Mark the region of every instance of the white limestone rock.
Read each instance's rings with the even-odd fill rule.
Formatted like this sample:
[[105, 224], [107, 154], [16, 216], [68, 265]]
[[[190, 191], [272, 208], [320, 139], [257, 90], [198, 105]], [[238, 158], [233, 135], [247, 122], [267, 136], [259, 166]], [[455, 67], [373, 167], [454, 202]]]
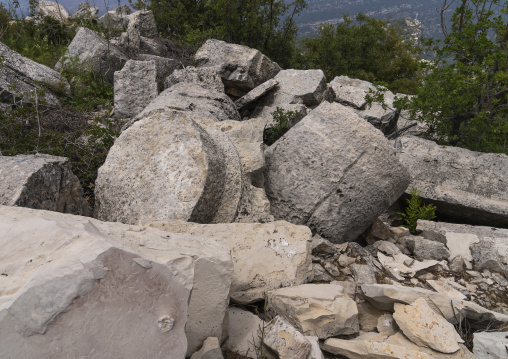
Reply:
[[331, 338], [331, 339], [326, 340], [322, 348], [326, 351], [336, 355], [342, 355], [350, 359], [387, 359], [391, 358], [402, 359], [433, 359], [433, 357], [420, 351], [411, 350], [401, 346], [386, 343], [379, 341], [367, 341], [353, 340], [349, 341], [340, 339]]
[[68, 13], [63, 6], [56, 2], [50, 1], [42, 1], [37, 1], [36, 10], [40, 16], [47, 16], [51, 17], [60, 22], [65, 22], [69, 17]]
[[269, 322], [266, 328], [263, 342], [274, 351], [277, 353], [280, 359], [307, 359], [312, 349], [312, 344], [308, 339], [289, 324], [284, 318], [278, 316], [270, 322]]
[[278, 85], [278, 81], [274, 80], [275, 79], [270, 79], [250, 91], [239, 99], [235, 101], [235, 104], [239, 110], [256, 101], [267, 93], [273, 89]]
[[214, 337], [209, 337], [204, 341], [203, 345], [200, 350], [194, 353], [191, 357], [191, 359], [223, 359], [223, 357], [218, 338]]
[[107, 12], [99, 18], [98, 23], [107, 29], [125, 31], [127, 28], [129, 21], [129, 15], [132, 14], [132, 10], [126, 5], [122, 5], [112, 10]]
[[508, 334], [505, 332], [474, 332], [473, 345], [474, 347], [473, 352], [475, 356], [479, 359], [502, 359], [507, 358], [508, 354]]
[[197, 84], [204, 88], [220, 93], [225, 93], [224, 85], [220, 76], [220, 67], [200, 67], [196, 68], [190, 66], [183, 69], [179, 69], [174, 71], [165, 79], [164, 84], [165, 89], [169, 88], [181, 82]]
[[157, 28], [154, 16], [152, 10], [140, 10], [128, 15], [128, 21], [127, 32], [130, 36], [135, 30], [137, 36], [140, 36], [148, 38], [154, 38], [158, 36]]

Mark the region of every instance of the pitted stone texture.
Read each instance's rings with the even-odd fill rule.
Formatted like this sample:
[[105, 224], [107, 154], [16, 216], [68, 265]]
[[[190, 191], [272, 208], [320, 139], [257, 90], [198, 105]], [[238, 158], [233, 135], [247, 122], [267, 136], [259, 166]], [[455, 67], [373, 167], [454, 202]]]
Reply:
[[[175, 358], [182, 358], [187, 347], [188, 356], [200, 348], [207, 337], [214, 336], [223, 340], [227, 334], [227, 311], [233, 266], [228, 248], [212, 239], [182, 234], [169, 233], [150, 228], [102, 222], [88, 218], [43, 211], [0, 206], [0, 231], [7, 234], [1, 240], [5, 239], [13, 249], [0, 256], [0, 271], [6, 274], [0, 292], [0, 318], [4, 299], [10, 301], [14, 296], [1, 293], [23, 293], [32, 305], [41, 307], [40, 311], [34, 310], [33, 318], [29, 322], [40, 321], [44, 324], [47, 318], [54, 318], [60, 310], [71, 309], [73, 322], [83, 325], [91, 331], [91, 338], [95, 338], [94, 330], [98, 331], [97, 342], [112, 340], [111, 346], [121, 358], [133, 356], [128, 352], [122, 355], [118, 350], [124, 346], [123, 340], [130, 335], [139, 339], [137, 350], [154, 351], [154, 357], [165, 351], [151, 348], [154, 341], [169, 339], [174, 331], [185, 326], [186, 338], [174, 343], [183, 347], [183, 353]], [[71, 304], [74, 294], [83, 295], [92, 287], [101, 293], [109, 286], [118, 291], [106, 295], [112, 300], [111, 305], [120, 307], [119, 313], [107, 308], [101, 315], [99, 304], [97, 313], [90, 313], [86, 308], [97, 304], [81, 306], [80, 299]], [[108, 268], [92, 270], [84, 264], [95, 259], [95, 253], [103, 248], [120, 252], [120, 258], [104, 266]], [[178, 291], [177, 286], [160, 282], [160, 276], [165, 280], [179, 279], [187, 289], [186, 298], [175, 298], [171, 297]], [[58, 338], [62, 337], [60, 320], [68, 314], [62, 314], [52, 325], [50, 321], [46, 333], [54, 333]], [[95, 348], [97, 343], [83, 338], [81, 329], [75, 329], [80, 336], [69, 343], [78, 341], [81, 346], [91, 345], [85, 353]], [[143, 328], [146, 320], [150, 321], [149, 330], [138, 333], [130, 329], [135, 322], [137, 328]], [[115, 282], [97, 282], [93, 279], [112, 275], [119, 280]], [[48, 302], [37, 302], [37, 296], [49, 293]], [[120, 261], [127, 261], [120, 271], [111, 266]], [[62, 350], [72, 350], [74, 345], [64, 343]], [[51, 337], [40, 336], [35, 342], [47, 340], [51, 341]], [[107, 324], [94, 326], [95, 322], [101, 323], [103, 313]], [[18, 288], [29, 285], [36, 288], [26, 291]], [[182, 323], [173, 315], [183, 314]], [[80, 357], [76, 351], [76, 355], [62, 355], [62, 357]], [[55, 297], [55, 291], [61, 292], [62, 296]], [[162, 302], [153, 305], [159, 296]], [[56, 281], [53, 287], [48, 279]], [[103, 327], [107, 328], [104, 333], [99, 330]], [[99, 296], [98, 303], [105, 299]], [[159, 344], [153, 348], [164, 347]], [[42, 355], [33, 357], [52, 357]], [[129, 318], [130, 323], [123, 322]]]
[[181, 82], [197, 84], [204, 88], [220, 93], [224, 93], [225, 89], [220, 74], [220, 67], [205, 67], [201, 68], [187, 67], [186, 68], [173, 71], [164, 81], [164, 88], [167, 89]]
[[95, 6], [91, 6], [90, 4], [85, 2], [86, 3], [80, 3], [78, 7], [72, 14], [70, 17], [74, 19], [82, 18], [90, 20], [97, 20], [98, 18], [99, 8]]
[[153, 38], [158, 36], [157, 26], [156, 25], [154, 16], [152, 10], [141, 10], [133, 13], [128, 16], [128, 20], [127, 33], [129, 34], [135, 31], [138, 36], [149, 38]]
[[0, 204], [10, 206], [26, 207], [36, 209], [41, 209], [59, 212], [83, 215], [91, 215], [91, 210], [83, 195], [83, 190], [78, 178], [72, 172], [68, 158], [39, 154], [35, 155], [0, 156]]
[[[306, 106], [302, 104], [283, 104], [276, 106], [258, 106], [253, 112], [250, 116], [251, 119], [262, 119], [264, 123], [268, 126], [272, 125], [275, 123], [273, 119], [273, 114], [277, 108], [281, 108], [285, 111], [291, 111], [298, 112], [302, 118], [306, 116], [308, 112]], [[293, 123], [289, 123], [290, 127], [293, 127], [297, 122]]]
[[276, 87], [278, 84], [277, 80], [271, 79], [258, 86], [246, 94], [236, 101], [235, 100], [235, 104], [239, 110], [254, 102]]
[[294, 327], [307, 336], [316, 336], [323, 340], [333, 336], [342, 335], [350, 335], [358, 332], [359, 328], [357, 307], [355, 302], [346, 295], [342, 286], [333, 284], [303, 284], [305, 285], [296, 286], [274, 290], [268, 293], [267, 302], [267, 311], [273, 316], [278, 315], [284, 318]]
[[311, 243], [311, 233], [309, 229], [303, 226], [298, 226], [282, 221], [262, 224], [256, 223], [242, 223], [205, 225], [192, 223], [162, 222], [151, 223], [150, 225], [168, 232], [185, 233], [201, 237], [212, 238], [230, 247], [234, 263], [234, 273], [231, 289], [231, 297], [236, 303], [247, 304], [264, 299], [267, 292], [277, 288], [299, 285], [312, 280]]
[[425, 233], [435, 233], [445, 237], [447, 246], [450, 250], [452, 259], [455, 256], [460, 256], [469, 261], [473, 261], [474, 270], [480, 270], [487, 269], [498, 272], [503, 272], [505, 268], [508, 268], [508, 229], [466, 225], [427, 221], [419, 220], [417, 228]]
[[200, 350], [194, 353], [191, 357], [191, 359], [223, 359], [223, 357], [218, 338], [214, 337], [210, 337], [205, 340]]
[[421, 260], [425, 260], [429, 259], [438, 261], [447, 259], [450, 257], [450, 253], [444, 244], [436, 241], [426, 239], [422, 237], [417, 236], [413, 236], [406, 239], [406, 244], [407, 248], [411, 251], [416, 259]]
[[225, 158], [208, 133], [186, 113], [176, 112], [163, 112], [146, 116], [121, 134], [110, 151], [105, 163], [99, 170], [96, 186], [96, 204], [95, 209], [97, 218], [104, 220], [135, 224], [141, 222], [174, 219], [206, 223], [211, 222], [216, 214], [224, 191], [226, 174]]
[[327, 86], [325, 76], [322, 70], [296, 70], [290, 69], [280, 71], [274, 79], [278, 84], [277, 88], [266, 96], [263, 102], [264, 105], [274, 107], [286, 104], [303, 104], [307, 106], [318, 106], [324, 99]]
[[399, 359], [433, 359], [433, 357], [420, 351], [411, 350], [401, 346], [386, 343], [378, 341], [345, 340], [333, 338], [326, 340], [323, 346], [323, 350], [337, 355], [341, 355], [351, 359], [386, 359], [390, 358]]
[[463, 342], [458, 334], [450, 323], [431, 309], [424, 298], [418, 298], [415, 302], [410, 305], [406, 305], [398, 303], [394, 303], [394, 312], [393, 317], [401, 331], [414, 343], [420, 346], [428, 347], [439, 352], [449, 354], [457, 352], [460, 349], [457, 342]]
[[156, 78], [157, 74], [156, 65], [154, 61], [139, 61], [129, 60], [125, 65], [121, 71], [114, 72], [114, 98], [115, 116], [118, 118], [128, 118], [133, 117], [140, 113], [152, 100], [156, 98], [158, 94]]
[[[194, 275], [193, 260], [191, 256], [173, 251], [160, 252], [143, 255], [131, 248], [127, 248], [102, 232], [100, 223], [86, 218], [51, 212], [0, 206], [1, 245], [4, 250], [0, 253], [0, 267], [3, 274], [0, 289], [0, 356], [4, 358], [18, 358], [22, 357], [45, 358], [55, 357], [74, 358], [95, 352], [104, 357], [141, 357], [166, 358], [184, 358], [187, 346], [185, 328], [187, 321], [189, 296], [193, 286]], [[151, 270], [144, 269], [133, 261], [140, 256], [150, 262]], [[111, 227], [118, 224], [104, 224]]]
[[82, 27], [80, 27], [74, 38], [68, 47], [66, 54], [62, 57], [56, 65], [54, 69], [59, 70], [63, 68], [72, 68], [76, 66], [81, 70], [86, 71], [90, 70], [104, 75], [109, 82], [113, 83], [115, 71], [120, 71], [128, 60], [128, 56], [115, 46], [96, 34], [92, 30]]
[[127, 28], [129, 21], [129, 15], [132, 14], [132, 10], [126, 5], [122, 5], [112, 10], [107, 12], [102, 16], [100, 17], [98, 21], [100, 25], [106, 28], [118, 30], [123, 31]]
[[475, 356], [479, 359], [502, 359], [507, 357], [508, 353], [508, 334], [505, 332], [477, 332], [473, 334], [474, 336], [473, 343], [474, 347], [473, 351]]
[[270, 322], [269, 322], [266, 328], [263, 342], [274, 351], [277, 353], [280, 359], [307, 359], [312, 349], [312, 344], [308, 339], [289, 324], [284, 318], [278, 316]]
[[182, 64], [177, 60], [149, 54], [138, 54], [136, 58], [139, 61], [154, 61], [156, 65], [157, 75], [157, 83], [159, 92], [164, 90], [164, 82], [167, 77], [174, 71], [182, 68]]
[[504, 154], [496, 154], [475, 152], [456, 147], [441, 146], [431, 141], [415, 137], [410, 136], [396, 139], [397, 157], [408, 170], [411, 175], [411, 186], [421, 191], [422, 198], [435, 204], [440, 217], [444, 219], [449, 218], [460, 222], [466, 221], [473, 224], [508, 228], [508, 171], [508, 156]]
[[459, 314], [461, 319], [467, 318], [468, 322], [475, 328], [484, 328], [488, 326], [493, 327], [508, 323], [508, 316], [488, 310], [472, 302], [452, 298], [439, 293], [424, 289], [393, 285], [373, 284], [371, 285], [365, 284], [360, 286], [365, 298], [375, 307], [380, 310], [393, 311], [395, 303], [411, 304], [419, 298], [424, 298], [432, 309], [438, 313], [441, 313], [451, 324], [458, 324]]
[[38, 11], [39, 16], [48, 16], [60, 22], [64, 22], [68, 19], [69, 15], [65, 8], [61, 5], [56, 2], [50, 1], [38, 1], [36, 7], [37, 13]]
[[223, 41], [210, 39], [195, 53], [195, 60], [198, 67], [213, 67], [218, 66], [220, 69], [220, 74], [226, 87], [232, 87], [240, 90], [247, 91], [252, 89], [272, 78], [281, 70], [280, 66], [276, 63], [272, 61], [258, 50], [252, 49], [245, 46], [233, 44], [229, 44]]
[[409, 182], [409, 175], [403, 166], [396, 160], [394, 150], [380, 132], [361, 119], [349, 109], [337, 103], [329, 103], [325, 102], [311, 112], [274, 144], [265, 151], [265, 158], [267, 166], [265, 187], [271, 206], [272, 214], [278, 219], [284, 219], [294, 223], [307, 225], [323, 237], [335, 243], [355, 240], [383, 212], [403, 193]]

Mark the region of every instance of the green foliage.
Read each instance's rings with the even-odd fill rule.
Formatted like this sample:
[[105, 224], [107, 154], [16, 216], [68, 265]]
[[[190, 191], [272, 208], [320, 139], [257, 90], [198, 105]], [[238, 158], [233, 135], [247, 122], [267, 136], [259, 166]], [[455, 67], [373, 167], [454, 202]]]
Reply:
[[422, 78], [419, 65], [420, 60], [419, 50], [400, 36], [396, 27], [387, 25], [386, 22], [359, 14], [356, 18], [356, 22], [348, 16], [344, 16], [344, 22], [336, 25], [328, 24], [322, 24], [317, 37], [302, 39], [303, 52], [294, 58], [295, 67], [309, 69], [322, 69], [328, 79], [342, 75], [382, 84], [394, 92], [415, 93], [420, 86]]
[[437, 216], [435, 215], [436, 207], [431, 204], [426, 205], [422, 205], [420, 197], [421, 192], [414, 188], [410, 188], [410, 198], [406, 199], [407, 205], [405, 209], [405, 213], [399, 212], [397, 213], [402, 216], [400, 219], [404, 221], [403, 227], [408, 228], [412, 234], [417, 234], [417, 222], [419, 219], [426, 220], [432, 220]]
[[[295, 0], [288, 2], [281, 0], [153, 0], [144, 2], [147, 8], [153, 10], [159, 31], [164, 34], [176, 37], [196, 47], [200, 46], [206, 39], [213, 38], [244, 45], [258, 49], [283, 66], [288, 66], [293, 52], [297, 29], [294, 19], [306, 6], [305, 0]], [[136, 6], [143, 6], [143, 4], [136, 4]]]
[[281, 137], [289, 130], [291, 126], [298, 122], [302, 117], [301, 113], [297, 111], [286, 111], [279, 107], [277, 107], [275, 111], [272, 113], [274, 124], [269, 127], [265, 128], [263, 134], [263, 141], [266, 145], [270, 146], [274, 143]]
[[[436, 54], [435, 60], [427, 65], [429, 74], [426, 78], [425, 82], [412, 101], [401, 101], [398, 106], [409, 110], [413, 118], [428, 124], [429, 130], [428, 135], [439, 143], [463, 147], [476, 151], [508, 153], [508, 28], [505, 20], [508, 13], [508, 2], [499, 0], [462, 0], [451, 18], [450, 29], [444, 27], [445, 39], [443, 43], [427, 41], [426, 46]], [[449, 5], [445, 0], [444, 7]]]

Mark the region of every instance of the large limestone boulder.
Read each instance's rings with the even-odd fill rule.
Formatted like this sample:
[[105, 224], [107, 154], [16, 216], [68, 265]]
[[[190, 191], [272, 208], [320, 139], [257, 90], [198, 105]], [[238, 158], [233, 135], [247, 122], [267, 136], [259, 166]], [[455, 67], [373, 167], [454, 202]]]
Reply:
[[128, 60], [128, 56], [115, 46], [96, 34], [92, 30], [82, 27], [80, 27], [73, 40], [69, 45], [66, 54], [59, 60], [54, 69], [59, 70], [63, 68], [72, 68], [76, 67], [83, 71], [92, 71], [102, 74], [110, 83], [114, 83], [114, 71], [120, 71]]
[[397, 285], [373, 284], [365, 284], [360, 286], [365, 298], [374, 306], [380, 310], [393, 311], [395, 303], [412, 304], [419, 298], [424, 298], [429, 306], [436, 312], [442, 314], [446, 320], [453, 324], [458, 324], [459, 320], [466, 318], [473, 328], [480, 328], [488, 326], [493, 327], [508, 323], [508, 316], [483, 308], [475, 303], [450, 297], [436, 292], [424, 289], [408, 287]]
[[164, 357], [181, 358], [198, 350], [208, 336], [224, 339], [227, 333], [227, 312], [232, 265], [229, 249], [211, 239], [181, 234], [169, 233], [154, 229], [102, 222], [88, 218], [30, 209], [0, 206], [1, 246], [6, 249], [0, 255], [0, 267], [3, 284], [0, 288], [0, 353], [2, 357], [20, 357], [22, 353], [31, 357], [80, 357], [99, 350], [104, 357]]
[[68, 158], [40, 154], [34, 155], [0, 156], [0, 205], [26, 207], [87, 216], [91, 214], [91, 210], [83, 195], [83, 190], [78, 178], [72, 172]]
[[156, 222], [149, 225], [168, 232], [183, 233], [201, 237], [212, 238], [230, 247], [234, 265], [234, 273], [231, 288], [231, 299], [238, 303], [245, 304], [263, 300], [269, 291], [283, 287], [300, 285], [312, 280], [311, 244], [312, 240], [310, 231], [307, 227], [293, 225], [283, 221], [262, 224], [254, 223], [211, 224], [205, 225], [201, 224], [177, 222]]
[[122, 133], [110, 150], [105, 163], [99, 170], [96, 186], [96, 199], [95, 212], [97, 217], [103, 220], [130, 223], [176, 219], [201, 223], [222, 222], [230, 222], [234, 220], [241, 193], [241, 170], [239, 160], [233, 146], [225, 135], [218, 140], [214, 139], [222, 135], [217, 131], [207, 132], [199, 122], [199, 114], [175, 111], [155, 111], [150, 115], [146, 115]]
[[233, 44], [229, 44], [223, 41], [210, 39], [195, 53], [195, 60], [198, 67], [219, 67], [221, 76], [225, 86], [247, 91], [252, 89], [272, 78], [281, 70], [278, 64], [272, 61], [258, 50], [252, 49], [245, 46]]
[[112, 10], [107, 12], [99, 18], [98, 23], [102, 26], [106, 28], [118, 30], [123, 31], [127, 28], [129, 21], [129, 17], [132, 13], [132, 10], [126, 5], [122, 5]]
[[441, 146], [431, 141], [415, 137], [410, 136], [396, 139], [397, 158], [406, 167], [411, 175], [411, 186], [421, 191], [423, 199], [436, 205], [440, 218], [444, 219], [449, 218], [455, 221], [504, 228], [508, 228], [508, 174], [508, 156], [504, 154], [495, 154], [475, 152], [456, 147]]
[[396, 159], [395, 152], [383, 135], [349, 109], [337, 103], [324, 102], [292, 128], [280, 139], [265, 151], [266, 167], [266, 191], [271, 204], [271, 211], [276, 218], [307, 225], [323, 237], [336, 243], [354, 240], [370, 226], [374, 220], [392, 204], [403, 193], [409, 182], [409, 173]]
[[83, 2], [85, 3], [80, 3], [78, 7], [72, 14], [69, 18], [77, 19], [82, 18], [88, 20], [97, 20], [98, 18], [99, 8], [95, 6], [91, 6], [89, 3]]
[[186, 68], [173, 71], [164, 81], [164, 87], [169, 88], [181, 82], [192, 83], [197, 84], [206, 89], [221, 93], [224, 93], [225, 89], [220, 74], [220, 67], [204, 67], [200, 68], [190, 67], [186, 67]]
[[65, 22], [68, 19], [69, 15], [63, 6], [56, 2], [50, 1], [38, 1], [36, 7], [37, 12], [41, 16], [48, 16], [53, 18], [61, 22]]
[[148, 54], [138, 54], [136, 58], [139, 61], [154, 61], [156, 65], [157, 75], [157, 84], [159, 92], [161, 92], [165, 89], [164, 84], [165, 79], [174, 71], [182, 68], [180, 61], [174, 59]]
[[308, 339], [289, 324], [284, 318], [278, 316], [270, 322], [269, 322], [266, 328], [264, 337], [263, 338], [263, 342], [275, 352], [277, 353], [280, 359], [307, 359], [312, 349], [312, 344]]
[[477, 332], [472, 335], [474, 336], [473, 343], [474, 347], [473, 351], [475, 356], [479, 359], [499, 359], [506, 358], [508, 354], [508, 340], [506, 332]]
[[334, 284], [303, 284], [303, 285], [273, 290], [268, 293], [267, 302], [267, 311], [273, 315], [279, 315], [284, 318], [293, 326], [306, 336], [316, 336], [323, 340], [333, 336], [342, 335], [350, 335], [358, 332], [359, 328], [357, 304], [345, 294], [342, 286]]
[[131, 33], [134, 31], [141, 36], [148, 38], [153, 38], [158, 36], [157, 26], [156, 25], [154, 16], [152, 10], [141, 10], [133, 13], [128, 16], [128, 21], [127, 32]]
[[278, 84], [277, 80], [271, 79], [256, 87], [250, 91], [235, 102], [235, 104], [239, 110], [247, 106], [256, 101], [270, 91], [275, 88]]
[[278, 82], [277, 88], [266, 96], [263, 102], [266, 106], [275, 106], [286, 104], [303, 104], [307, 106], [317, 106], [324, 100], [328, 89], [325, 76], [322, 70], [296, 70], [290, 69], [281, 71], [275, 76], [274, 80]]
[[139, 61], [129, 60], [122, 69], [114, 73], [114, 100], [115, 116], [118, 118], [128, 118], [133, 117], [140, 113], [152, 100], [156, 98], [158, 94], [157, 81], [157, 69], [155, 61]]

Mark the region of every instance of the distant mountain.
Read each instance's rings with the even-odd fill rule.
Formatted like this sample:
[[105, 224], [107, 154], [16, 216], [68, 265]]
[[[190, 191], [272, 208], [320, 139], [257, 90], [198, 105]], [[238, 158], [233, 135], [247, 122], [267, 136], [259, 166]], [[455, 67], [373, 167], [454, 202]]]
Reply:
[[[307, 0], [308, 8], [295, 20], [299, 27], [299, 37], [310, 36], [316, 33], [320, 23], [325, 22], [335, 24], [342, 21], [344, 13], [353, 16], [361, 12], [369, 16], [390, 21], [409, 18], [419, 20], [422, 24], [423, 36], [428, 37], [441, 38], [442, 36], [440, 21], [440, 11], [442, 4], [442, 0], [428, 0], [424, 1], [418, 0]], [[451, 7], [447, 13], [447, 17], [450, 17], [455, 7]]]
[[[112, 10], [119, 6], [125, 4], [129, 4], [128, 0], [91, 0], [87, 1], [83, 0], [58, 0], [59, 5], [60, 4], [71, 14], [78, 8], [79, 4], [83, 2], [88, 2], [90, 5], [99, 7], [99, 17], [107, 11]], [[26, 16], [28, 12], [28, 0], [20, 0], [19, 3], [20, 3], [21, 11], [18, 15], [22, 15]], [[9, 0], [0, 0], [0, 3], [7, 5], [13, 2]], [[51, 0], [49, 1], [55, 1]]]

